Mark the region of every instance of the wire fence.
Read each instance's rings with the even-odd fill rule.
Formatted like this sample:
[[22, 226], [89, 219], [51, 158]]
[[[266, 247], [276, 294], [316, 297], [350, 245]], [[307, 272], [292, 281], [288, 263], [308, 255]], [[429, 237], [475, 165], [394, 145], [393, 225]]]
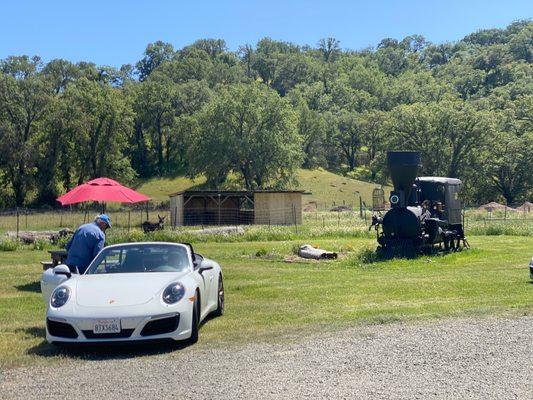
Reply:
[[[308, 204], [303, 207], [281, 207], [262, 210], [227, 208], [185, 208], [181, 213], [176, 210], [171, 211], [168, 206], [164, 208], [151, 206], [147, 207], [125, 207], [108, 210], [114, 229], [128, 231], [142, 228], [146, 221], [151, 221], [153, 230], [159, 229], [160, 217], [164, 222], [164, 229], [179, 229], [183, 226], [194, 229], [215, 226], [243, 225], [278, 226], [288, 227], [297, 232], [301, 227], [309, 226], [317, 228], [344, 228], [350, 226], [363, 228], [370, 226], [372, 211], [363, 204], [360, 208], [346, 203], [319, 207], [315, 204]], [[66, 228], [73, 230], [82, 224], [93, 220], [101, 211], [98, 207], [80, 209], [40, 210], [23, 208], [4, 210], [0, 211], [0, 233], [10, 232], [12, 236], [18, 236], [21, 231], [56, 231]], [[465, 230], [473, 229], [479, 231], [493, 229], [507, 230], [511, 229], [533, 231], [533, 209], [512, 209], [486, 210], [475, 207], [467, 207], [463, 211]]]
[[[23, 208], [13, 209], [0, 211], [0, 231], [45, 230], [67, 228], [71, 229], [84, 223], [92, 221], [101, 211], [96, 208], [86, 209], [74, 209], [52, 210], [47, 211]], [[105, 211], [110, 217], [112, 221], [113, 227], [128, 229], [140, 228], [143, 222], [153, 220], [158, 222], [158, 214], [168, 220], [169, 214], [168, 210], [151, 207], [152, 208], [128, 208], [109, 210]]]

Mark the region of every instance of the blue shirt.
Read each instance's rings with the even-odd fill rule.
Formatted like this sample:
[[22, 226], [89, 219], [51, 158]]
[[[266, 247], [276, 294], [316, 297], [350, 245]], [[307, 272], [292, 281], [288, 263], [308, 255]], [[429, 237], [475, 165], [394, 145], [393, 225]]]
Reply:
[[68, 252], [66, 264], [70, 266], [77, 266], [81, 274], [83, 273], [91, 262], [103, 248], [105, 243], [105, 234], [95, 222], [91, 223], [85, 224], [78, 228], [66, 246]]

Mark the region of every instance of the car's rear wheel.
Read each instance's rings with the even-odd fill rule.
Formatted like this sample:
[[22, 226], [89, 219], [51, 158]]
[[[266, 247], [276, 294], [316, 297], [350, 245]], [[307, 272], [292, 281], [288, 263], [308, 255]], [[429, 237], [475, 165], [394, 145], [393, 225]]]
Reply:
[[222, 275], [219, 275], [218, 288], [218, 299], [217, 308], [213, 313], [214, 316], [222, 316], [224, 312], [224, 287]]
[[190, 338], [186, 341], [190, 344], [194, 344], [198, 341], [199, 333], [199, 321], [200, 307], [199, 296], [197, 292], [196, 294], [193, 307], [192, 315], [191, 334]]

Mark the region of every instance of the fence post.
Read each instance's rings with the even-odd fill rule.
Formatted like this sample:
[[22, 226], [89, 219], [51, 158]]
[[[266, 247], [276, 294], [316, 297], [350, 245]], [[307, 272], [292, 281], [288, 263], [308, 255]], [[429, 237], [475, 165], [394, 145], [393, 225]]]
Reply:
[[506, 220], [507, 212], [507, 201], [505, 202], [504, 213], [504, 220]]
[[221, 195], [222, 194], [218, 193], [218, 226], [220, 226], [221, 218], [221, 214], [220, 216], [221, 210], [221, 205], [220, 201]]
[[60, 211], [60, 229], [63, 225], [63, 212]]
[[297, 225], [296, 216], [295, 206], [293, 203], [292, 208], [293, 214], [293, 218], [295, 229], [296, 234], [298, 234], [298, 229]]
[[340, 210], [337, 211], [338, 219], [338, 226], [340, 226]]
[[26, 209], [25, 211], [25, 228], [27, 231], [28, 227], [28, 213]]
[[132, 210], [128, 209], [128, 232], [130, 232], [130, 228], [131, 216], [131, 211]]
[[16, 237], [18, 240], [19, 236], [19, 209], [17, 205], [16, 210]]
[[363, 216], [363, 207], [362, 198], [363, 197], [359, 196], [359, 206], [360, 204], [359, 211], [360, 217], [362, 220]]
[[146, 203], [146, 218], [148, 222], [149, 220], [149, 213], [148, 200]]

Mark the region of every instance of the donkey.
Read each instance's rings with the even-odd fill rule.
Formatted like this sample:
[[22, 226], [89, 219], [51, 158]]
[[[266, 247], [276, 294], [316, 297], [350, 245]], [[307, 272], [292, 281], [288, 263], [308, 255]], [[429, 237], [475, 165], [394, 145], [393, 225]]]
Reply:
[[164, 222], [167, 216], [161, 217], [158, 213], [158, 217], [159, 221], [157, 222], [146, 221], [142, 223], [142, 228], [145, 234], [156, 230], [163, 230], [164, 228]]

